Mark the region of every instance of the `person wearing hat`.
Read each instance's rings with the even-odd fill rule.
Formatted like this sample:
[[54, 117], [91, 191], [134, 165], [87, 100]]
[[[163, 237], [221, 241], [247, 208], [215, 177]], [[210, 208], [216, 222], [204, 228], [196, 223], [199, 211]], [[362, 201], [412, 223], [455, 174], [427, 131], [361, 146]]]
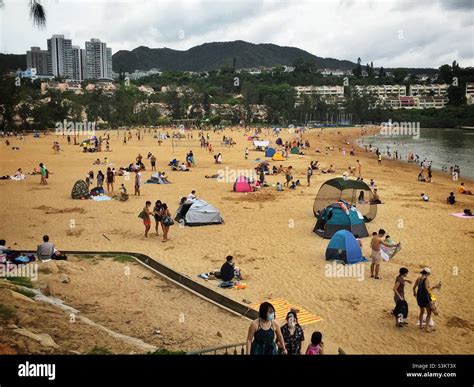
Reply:
[[[301, 355], [301, 350], [302, 342], [305, 340], [303, 328], [299, 325], [297, 317], [297, 312], [294, 310], [290, 310], [286, 316], [286, 322], [281, 328], [281, 330], [285, 345], [288, 355]], [[283, 352], [283, 348], [279, 348], [279, 353]]]
[[424, 267], [420, 273], [421, 275], [416, 281], [413, 288], [413, 293], [417, 300], [418, 306], [420, 307], [419, 322], [419, 328], [423, 330], [423, 317], [426, 309], [427, 316], [426, 317], [426, 331], [431, 332], [429, 324], [431, 320], [431, 315], [433, 311], [432, 305], [431, 290], [438, 289], [441, 287], [441, 282], [434, 286], [430, 288], [429, 282], [429, 278], [431, 271], [428, 267]]

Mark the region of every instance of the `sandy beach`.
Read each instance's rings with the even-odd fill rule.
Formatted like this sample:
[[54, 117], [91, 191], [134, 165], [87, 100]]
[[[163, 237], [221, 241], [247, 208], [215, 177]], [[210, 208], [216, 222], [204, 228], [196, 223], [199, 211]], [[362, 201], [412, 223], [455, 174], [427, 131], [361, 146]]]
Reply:
[[[474, 219], [462, 219], [449, 215], [467, 208], [474, 210], [474, 196], [457, 194], [457, 183], [441, 172], [433, 172], [433, 183], [417, 182], [418, 166], [387, 160], [378, 165], [375, 155], [356, 148], [356, 156], [342, 155], [337, 148], [344, 145], [348, 151], [361, 134], [361, 128], [312, 129], [303, 135], [312, 145], [305, 155], [293, 155], [285, 162], [271, 162], [271, 165], [293, 166], [295, 179], [300, 179], [302, 186], [281, 192], [270, 186], [258, 192], [246, 194], [232, 192], [232, 183], [204, 178], [220, 170], [252, 169], [257, 165], [256, 158], [265, 159], [263, 152], [255, 152], [243, 129], [228, 129], [221, 133], [208, 132], [215, 151], [222, 153], [223, 163], [217, 166], [208, 151], [199, 147], [197, 132], [174, 148], [168, 138], [159, 146], [152, 133], [147, 133], [141, 142], [135, 137], [126, 145], [122, 145], [123, 135], [110, 132], [110, 152], [82, 153], [79, 146], [68, 145], [65, 137], [51, 135], [37, 139], [28, 135], [24, 140], [10, 139], [11, 145], [21, 148], [15, 151], [1, 143], [0, 175], [14, 174], [18, 167], [29, 173], [42, 161], [52, 173], [46, 186], [40, 186], [40, 176], [29, 176], [23, 181], [0, 180], [2, 236], [13, 249], [35, 249], [46, 233], [60, 250], [132, 251], [143, 253], [239, 302], [245, 299], [256, 303], [275, 298], [282, 298], [321, 317], [323, 321], [304, 326], [307, 339], [315, 329], [323, 332], [324, 340], [341, 347], [348, 353], [373, 354], [468, 354], [474, 346], [474, 318], [473, 291], [470, 282], [474, 274], [472, 247], [474, 239]], [[383, 204], [379, 205], [376, 219], [366, 225], [370, 233], [384, 227], [394, 240], [402, 242], [402, 249], [391, 262], [381, 264], [381, 281], [370, 279], [369, 263], [365, 264], [364, 279], [326, 277], [324, 254], [328, 241], [313, 233], [315, 218], [311, 209], [320, 184], [356, 165], [356, 159], [361, 160], [363, 180], [375, 179]], [[143, 173], [145, 182], [152, 173], [146, 156], [149, 151], [157, 156], [157, 170], [165, 170], [172, 185], [144, 184], [141, 197], [133, 197], [133, 176], [129, 181], [117, 176], [116, 190], [124, 183], [131, 197], [127, 202], [82, 200], [71, 200], [71, 190], [75, 180], [84, 179], [89, 171], [107, 170], [105, 166], [91, 165], [95, 159], [107, 157], [116, 169], [128, 166], [140, 152], [148, 169]], [[170, 240], [166, 243], [152, 233], [147, 240], [143, 235], [143, 224], [137, 217], [146, 200], [166, 202], [174, 215], [180, 199], [192, 190], [196, 190], [196, 195], [219, 209], [225, 221], [222, 225], [198, 227], [171, 226]], [[422, 266], [432, 267], [432, 283], [443, 281], [442, 290], [436, 294], [439, 304], [439, 316], [435, 317], [436, 332], [420, 332], [416, 325], [419, 310], [408, 283], [405, 291], [410, 308], [409, 325], [401, 330], [396, 328], [392, 316], [394, 279], [403, 265], [410, 270], [408, 278], [415, 281]], [[219, 289], [216, 282], [197, 278], [198, 274], [219, 268], [228, 254], [233, 255], [237, 264], [248, 277], [246, 290]], [[183, 161], [190, 148], [194, 152], [196, 164], [189, 172], [172, 172], [167, 165], [173, 157]], [[306, 186], [306, 169], [311, 160], [318, 160], [324, 168], [334, 164], [336, 174], [313, 174], [310, 188]], [[212, 337], [232, 320], [220, 320], [217, 312], [198, 328]], [[237, 323], [227, 340], [218, 340], [219, 345], [246, 340], [247, 324]], [[110, 323], [118, 329], [131, 317], [124, 312], [110, 315]], [[116, 278], [116, 294], [128, 302], [131, 296]], [[94, 282], [80, 281], [69, 285], [78, 293], [81, 286], [94, 287]], [[233, 147], [219, 146], [224, 134], [237, 142]], [[114, 276], [95, 277], [97, 289], [101, 289], [101, 282], [114, 281]], [[445, 199], [454, 190], [458, 203], [448, 207]], [[285, 182], [283, 174], [266, 177], [269, 183]], [[364, 238], [362, 249], [367, 258], [370, 254], [369, 238]], [[63, 149], [58, 156], [51, 148], [53, 141], [59, 141]], [[101, 298], [96, 297], [95, 315], [100, 320]], [[190, 347], [203, 348], [198, 342], [205, 340], [203, 335], [197, 337]], [[283, 140], [290, 140], [295, 136], [284, 129]], [[420, 193], [429, 194], [430, 202], [422, 202]], [[470, 190], [474, 190], [474, 182], [462, 179]], [[249, 160], [244, 159], [244, 150], [250, 148]], [[277, 138], [270, 134], [260, 136], [273, 141]], [[334, 150], [325, 153], [325, 146], [333, 146]]]

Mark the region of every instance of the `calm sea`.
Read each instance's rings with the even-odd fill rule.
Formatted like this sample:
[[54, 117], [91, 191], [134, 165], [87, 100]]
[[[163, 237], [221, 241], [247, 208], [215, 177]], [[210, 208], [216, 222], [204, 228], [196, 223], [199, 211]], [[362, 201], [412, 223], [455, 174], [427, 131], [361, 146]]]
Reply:
[[443, 167], [449, 167], [456, 164], [460, 166], [461, 171], [461, 175], [474, 179], [474, 130], [451, 129], [445, 128], [431, 129], [427, 129], [420, 128], [419, 139], [412, 136], [398, 136], [394, 137], [382, 136], [375, 136], [365, 137], [358, 142], [361, 147], [370, 144], [374, 147], [378, 147], [383, 154], [386, 154], [389, 146], [391, 154], [396, 150], [402, 155], [402, 159], [406, 161], [408, 153], [411, 152], [420, 156], [420, 161], [424, 159], [431, 161], [434, 169], [442, 170]]

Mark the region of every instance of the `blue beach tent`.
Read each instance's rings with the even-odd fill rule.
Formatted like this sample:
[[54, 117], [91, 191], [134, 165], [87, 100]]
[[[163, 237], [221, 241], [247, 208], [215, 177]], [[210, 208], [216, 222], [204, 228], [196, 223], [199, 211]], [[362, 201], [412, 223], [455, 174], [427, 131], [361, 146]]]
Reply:
[[265, 157], [273, 157], [273, 156], [276, 152], [274, 148], [273, 148], [270, 147], [265, 150]]
[[340, 261], [345, 264], [354, 264], [368, 261], [362, 256], [362, 252], [357, 240], [351, 232], [346, 230], [338, 230], [332, 237], [330, 241], [326, 250], [326, 260], [335, 260]]

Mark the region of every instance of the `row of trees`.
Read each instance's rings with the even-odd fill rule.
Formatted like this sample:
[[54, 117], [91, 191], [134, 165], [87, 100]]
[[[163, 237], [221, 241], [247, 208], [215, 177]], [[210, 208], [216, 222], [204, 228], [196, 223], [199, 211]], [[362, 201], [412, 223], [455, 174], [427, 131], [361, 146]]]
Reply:
[[[440, 67], [440, 77], [443, 82], [451, 82], [448, 94], [452, 108], [439, 111], [391, 111], [374, 106], [375, 99], [371, 96], [360, 96], [352, 92], [352, 83], [346, 89], [346, 101], [338, 106], [327, 103], [317, 96], [305, 96], [297, 104], [294, 85], [286, 80], [293, 73], [286, 73], [278, 67], [273, 73], [253, 75], [245, 73], [236, 74], [232, 68], [225, 68], [218, 72], [211, 72], [207, 77], [178, 72], [166, 73], [126, 85], [124, 81], [118, 84], [118, 89], [114, 93], [97, 90], [77, 95], [72, 92], [49, 91], [46, 95], [41, 95], [39, 81], [31, 82], [24, 79], [19, 87], [15, 85], [14, 79], [5, 77], [0, 80], [0, 129], [18, 127], [18, 116], [22, 128], [29, 129], [33, 128], [44, 129], [64, 120], [83, 121], [85, 117], [91, 122], [103, 120], [113, 127], [128, 125], [153, 125], [166, 122], [167, 118], [160, 115], [159, 109], [146, 103], [160, 102], [168, 106], [172, 119], [199, 119], [216, 124], [224, 120], [236, 123], [242, 120], [251, 123], [251, 105], [265, 105], [268, 112], [267, 122], [280, 125], [291, 124], [302, 124], [308, 121], [326, 121], [340, 113], [351, 115], [353, 124], [383, 121], [393, 117], [413, 117], [412, 121], [420, 121], [429, 126], [440, 126], [473, 125], [471, 107], [461, 106], [464, 101], [465, 83], [474, 81], [473, 68], [462, 69], [456, 62], [451, 66], [447, 65]], [[212, 114], [211, 104], [227, 104], [238, 107], [226, 115]], [[140, 84], [150, 85], [158, 92], [147, 97], [137, 89]], [[308, 76], [313, 74], [314, 68], [305, 66], [304, 62], [299, 64], [298, 73]], [[139, 104], [151, 107], [137, 111], [135, 107]], [[169, 86], [169, 92], [159, 92], [162, 86]], [[29, 123], [28, 118], [33, 118], [34, 124]], [[176, 87], [182, 87], [181, 91], [176, 91]], [[459, 85], [452, 85], [456, 79]], [[437, 117], [436, 121], [428, 117]]]

